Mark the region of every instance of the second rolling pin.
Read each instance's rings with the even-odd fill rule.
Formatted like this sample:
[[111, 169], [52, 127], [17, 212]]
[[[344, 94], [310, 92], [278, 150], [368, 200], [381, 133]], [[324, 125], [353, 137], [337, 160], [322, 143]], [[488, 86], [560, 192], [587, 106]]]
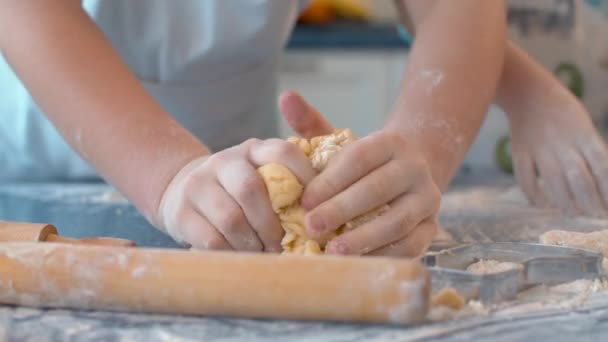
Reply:
[[78, 238], [71, 238], [60, 236], [57, 230], [53, 225], [41, 223], [9, 222], [5, 221], [0, 221], [0, 242], [51, 242], [75, 244], [98, 245], [121, 246], [135, 246], [134, 242], [125, 239], [105, 237]]

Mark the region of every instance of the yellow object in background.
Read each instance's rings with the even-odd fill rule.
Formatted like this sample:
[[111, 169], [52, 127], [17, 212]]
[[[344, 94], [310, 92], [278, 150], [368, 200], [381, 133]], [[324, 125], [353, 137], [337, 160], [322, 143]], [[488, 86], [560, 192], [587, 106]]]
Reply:
[[369, 11], [360, 1], [356, 0], [331, 0], [330, 2], [333, 9], [338, 17], [349, 19], [361, 20], [365, 20], [369, 19], [370, 15]]
[[369, 19], [370, 15], [369, 9], [357, 0], [313, 0], [310, 5], [300, 16], [298, 21], [301, 23], [314, 24], [318, 24], [318, 25], [331, 23], [333, 21], [338, 18], [353, 20], [358, 20], [365, 21]]

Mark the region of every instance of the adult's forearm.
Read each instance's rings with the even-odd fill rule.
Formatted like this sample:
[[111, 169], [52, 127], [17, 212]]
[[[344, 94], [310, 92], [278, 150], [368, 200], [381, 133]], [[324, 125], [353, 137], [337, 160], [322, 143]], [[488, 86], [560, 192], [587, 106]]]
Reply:
[[405, 1], [409, 8], [416, 7], [409, 14], [415, 28], [416, 38], [407, 65], [400, 94], [385, 127], [403, 133], [426, 154], [435, 181], [442, 190], [446, 189], [474, 139], [481, 125], [494, 96], [503, 65], [506, 26], [504, 3], [500, 1], [489, 1], [477, 0], [421, 2]]
[[69, 144], [107, 180], [123, 192], [149, 219], [153, 219], [164, 189], [179, 168], [195, 157], [209, 152], [198, 140], [182, 127], [151, 98], [93, 22], [81, 7], [80, 1], [25, 1], [0, 0], [0, 48], [2, 53], [36, 101]]

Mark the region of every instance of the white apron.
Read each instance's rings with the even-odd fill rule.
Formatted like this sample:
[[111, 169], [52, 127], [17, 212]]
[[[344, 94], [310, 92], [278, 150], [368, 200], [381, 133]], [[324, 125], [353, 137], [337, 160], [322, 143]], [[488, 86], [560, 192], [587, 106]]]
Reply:
[[[185, 127], [216, 151], [241, 142], [250, 137], [266, 138], [276, 136], [275, 107], [276, 86], [275, 81], [277, 60], [293, 27], [296, 18], [307, 2], [295, 0], [138, 0], [121, 1], [107, 0], [84, 0], [83, 6], [154, 98]], [[96, 174], [65, 142], [34, 103], [28, 93], [4, 61], [0, 57], [0, 180], [59, 180], [95, 178]]]

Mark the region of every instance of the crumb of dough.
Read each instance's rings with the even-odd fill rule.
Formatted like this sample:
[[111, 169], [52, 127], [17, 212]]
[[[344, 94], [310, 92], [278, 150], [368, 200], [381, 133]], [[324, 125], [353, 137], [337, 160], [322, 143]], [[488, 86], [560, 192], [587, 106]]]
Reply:
[[466, 305], [465, 300], [454, 288], [448, 287], [441, 290], [433, 297], [431, 302], [433, 306], [441, 306], [448, 307], [455, 310], [460, 310]]
[[430, 309], [427, 318], [431, 321], [443, 321], [460, 318], [476, 316], [486, 315], [490, 313], [490, 308], [478, 301], [472, 300], [465, 304], [465, 306], [460, 309], [455, 309], [445, 306], [439, 306], [433, 305]]
[[498, 260], [486, 259], [482, 259], [477, 262], [469, 265], [466, 269], [466, 271], [476, 274], [481, 275], [486, 274], [490, 274], [503, 272], [514, 269], [520, 269], [524, 267], [521, 264], [512, 262], [503, 262]]
[[[340, 227], [336, 231], [313, 240], [308, 235], [304, 226], [304, 217], [306, 213], [304, 209], [300, 207], [299, 199], [302, 194], [303, 188], [293, 173], [287, 167], [272, 162], [257, 169], [266, 185], [273, 209], [278, 216], [285, 233], [281, 243], [284, 253], [291, 253], [307, 255], [323, 254], [327, 242], [344, 231], [351, 230], [374, 219], [383, 214], [389, 209], [389, 205], [384, 205], [354, 219]], [[357, 139], [349, 129], [337, 130], [331, 134], [317, 137], [308, 140], [301, 138], [292, 137], [287, 140], [300, 148], [310, 158], [313, 168], [318, 172], [322, 171], [333, 157], [347, 144]]]
[[602, 264], [604, 271], [608, 272], [608, 230], [595, 231], [587, 233], [579, 232], [574, 232], [559, 230], [552, 230], [544, 233], [539, 237], [539, 242], [545, 244], [572, 247], [586, 249], [602, 254], [604, 257]]

